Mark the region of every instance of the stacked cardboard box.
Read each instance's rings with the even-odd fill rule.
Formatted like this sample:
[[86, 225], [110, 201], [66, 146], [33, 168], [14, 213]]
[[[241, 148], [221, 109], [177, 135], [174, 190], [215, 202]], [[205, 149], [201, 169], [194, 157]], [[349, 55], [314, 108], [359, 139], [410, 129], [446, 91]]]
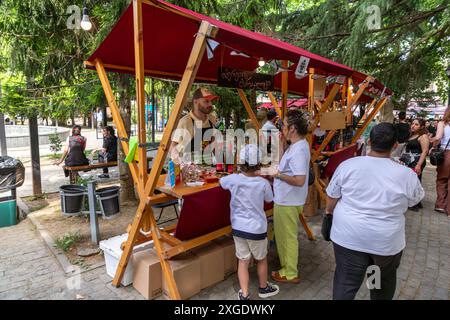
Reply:
[[[181, 299], [185, 300], [191, 297], [200, 292], [201, 288], [201, 266], [200, 259], [194, 255], [190, 253], [184, 253], [175, 257], [168, 261], [174, 276], [175, 282], [177, 285]], [[170, 296], [167, 284], [163, 276], [162, 283], [162, 287], [163, 295], [166, 299], [170, 299]]]
[[201, 290], [215, 284], [223, 280], [225, 271], [224, 252], [223, 247], [215, 243], [210, 243], [203, 246], [196, 248], [192, 250], [193, 254], [198, 257], [200, 261], [201, 277]]
[[230, 236], [225, 236], [215, 240], [213, 241], [220, 246], [223, 250], [224, 260], [224, 277], [228, 277], [229, 276], [237, 271], [237, 260], [235, 250], [235, 245], [232, 237]]
[[134, 266], [133, 285], [136, 290], [143, 296], [147, 299], [153, 299], [157, 297], [162, 294], [162, 272], [160, 262], [157, 254], [154, 249], [150, 249], [136, 253], [135, 252], [134, 259]]

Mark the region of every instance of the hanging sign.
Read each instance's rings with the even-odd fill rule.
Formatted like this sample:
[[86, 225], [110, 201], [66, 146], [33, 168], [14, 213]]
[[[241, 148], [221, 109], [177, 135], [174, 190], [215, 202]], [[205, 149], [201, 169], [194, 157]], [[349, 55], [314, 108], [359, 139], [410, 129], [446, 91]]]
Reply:
[[313, 84], [314, 90], [314, 102], [315, 100], [319, 100], [321, 101], [325, 99], [326, 82], [326, 78], [319, 78], [315, 80], [314, 81], [314, 86]]
[[310, 58], [309, 58], [302, 56], [301, 56], [297, 65], [296, 71], [295, 72], [295, 76], [297, 79], [301, 79], [305, 77], [307, 74], [307, 69], [309, 64]]
[[274, 91], [274, 75], [260, 74], [255, 72], [249, 71], [240, 70], [229, 68], [223, 67], [218, 69], [218, 81], [217, 85], [223, 87], [227, 87], [243, 89], [250, 89], [264, 91]]

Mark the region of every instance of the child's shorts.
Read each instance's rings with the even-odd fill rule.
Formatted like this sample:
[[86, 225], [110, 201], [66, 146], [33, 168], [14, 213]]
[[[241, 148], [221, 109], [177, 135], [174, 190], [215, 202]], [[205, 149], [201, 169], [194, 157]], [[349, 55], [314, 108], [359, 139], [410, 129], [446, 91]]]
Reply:
[[236, 250], [236, 257], [241, 260], [249, 260], [253, 254], [254, 259], [258, 260], [262, 260], [266, 257], [267, 253], [267, 243], [268, 245], [267, 238], [260, 240], [252, 240], [246, 239], [239, 237], [233, 236], [235, 244]]

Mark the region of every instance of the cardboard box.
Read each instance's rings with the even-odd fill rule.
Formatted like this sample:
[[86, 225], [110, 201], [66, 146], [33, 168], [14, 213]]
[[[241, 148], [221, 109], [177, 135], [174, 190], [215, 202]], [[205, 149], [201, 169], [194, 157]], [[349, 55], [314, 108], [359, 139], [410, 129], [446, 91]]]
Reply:
[[[187, 299], [191, 297], [200, 292], [201, 288], [201, 270], [200, 259], [192, 254], [188, 253], [184, 253], [175, 257], [170, 260], [168, 260], [174, 276], [176, 284], [177, 284], [181, 299]], [[162, 287], [163, 295], [166, 299], [170, 299], [168, 287], [163, 275], [162, 280]]]
[[345, 113], [341, 111], [335, 111], [331, 112], [326, 112], [320, 116], [320, 129], [323, 130], [334, 130], [345, 129], [346, 127], [346, 121], [345, 117], [346, 117]]
[[224, 280], [224, 269], [225, 265], [223, 248], [215, 243], [211, 243], [206, 245], [192, 250], [192, 253], [199, 258], [201, 267], [201, 289], [205, 288]]
[[162, 294], [162, 272], [160, 262], [157, 254], [155, 249], [151, 249], [139, 252], [134, 255], [134, 264], [133, 287], [143, 296], [148, 300], [153, 299], [157, 297]]
[[214, 240], [215, 243], [222, 247], [223, 251], [224, 259], [224, 276], [225, 278], [229, 276], [237, 271], [237, 260], [236, 256], [234, 240], [231, 236], [227, 236]]

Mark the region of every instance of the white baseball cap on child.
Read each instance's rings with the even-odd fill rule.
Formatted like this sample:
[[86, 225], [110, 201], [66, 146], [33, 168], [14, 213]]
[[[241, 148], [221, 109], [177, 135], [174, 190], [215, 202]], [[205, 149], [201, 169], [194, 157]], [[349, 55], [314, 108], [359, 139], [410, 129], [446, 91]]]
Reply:
[[259, 164], [261, 157], [261, 153], [257, 146], [254, 144], [248, 144], [243, 148], [241, 149], [240, 154], [240, 161], [243, 165], [243, 163], [247, 163], [248, 165], [253, 166]]

